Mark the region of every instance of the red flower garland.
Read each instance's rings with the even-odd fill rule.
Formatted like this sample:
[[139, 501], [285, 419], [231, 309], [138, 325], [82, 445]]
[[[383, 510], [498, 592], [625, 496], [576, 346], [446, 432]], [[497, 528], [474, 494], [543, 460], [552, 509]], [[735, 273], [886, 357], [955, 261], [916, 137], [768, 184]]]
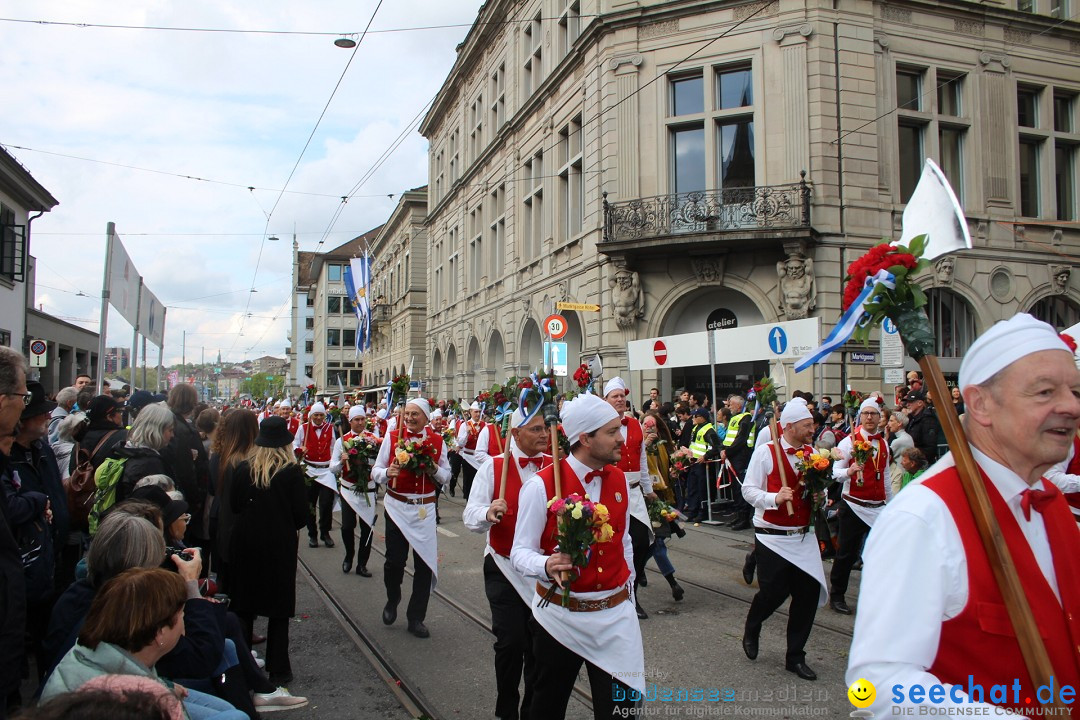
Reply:
[[843, 299], [843, 310], [845, 311], [852, 305], [864, 288], [866, 279], [875, 275], [878, 271], [900, 265], [913, 270], [918, 263], [918, 259], [912, 254], [898, 251], [898, 248], [885, 242], [872, 248], [864, 255], [850, 265], [847, 272], [848, 281], [845, 287]]

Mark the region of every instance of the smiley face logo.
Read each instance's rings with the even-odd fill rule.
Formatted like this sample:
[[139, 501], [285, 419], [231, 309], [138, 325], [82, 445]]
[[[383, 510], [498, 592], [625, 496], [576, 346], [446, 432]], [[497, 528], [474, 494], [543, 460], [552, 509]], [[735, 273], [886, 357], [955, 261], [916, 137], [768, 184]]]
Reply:
[[848, 697], [851, 704], [858, 708], [866, 708], [873, 704], [876, 697], [876, 689], [872, 683], [864, 679], [860, 678], [848, 688]]

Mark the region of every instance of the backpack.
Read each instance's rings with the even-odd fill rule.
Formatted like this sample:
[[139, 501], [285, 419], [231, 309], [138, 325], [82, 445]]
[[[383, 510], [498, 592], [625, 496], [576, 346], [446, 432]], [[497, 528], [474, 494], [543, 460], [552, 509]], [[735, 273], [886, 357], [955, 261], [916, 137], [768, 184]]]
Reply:
[[89, 532], [91, 536], [95, 535], [98, 525], [105, 514], [116, 502], [117, 489], [123, 474], [126, 458], [116, 458], [110, 457], [99, 466], [95, 473], [95, 479], [96, 489], [88, 519]]
[[99, 442], [92, 452], [88, 453], [77, 443], [75, 447], [76, 468], [64, 482], [71, 522], [71, 529], [78, 531], [87, 531], [89, 527], [89, 516], [93, 503], [96, 489], [95, 478], [95, 469], [92, 460], [111, 437], [118, 431], [114, 430], [106, 434]]

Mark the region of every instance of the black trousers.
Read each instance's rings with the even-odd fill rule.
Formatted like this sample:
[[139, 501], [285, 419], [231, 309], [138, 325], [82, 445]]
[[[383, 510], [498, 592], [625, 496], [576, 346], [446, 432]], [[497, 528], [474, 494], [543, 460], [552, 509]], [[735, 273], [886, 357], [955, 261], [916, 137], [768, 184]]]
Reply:
[[687, 479], [687, 492], [686, 499], [689, 517], [699, 516], [703, 517], [707, 516], [708, 510], [706, 506], [708, 498], [706, 465], [702, 463], [693, 463], [689, 469]]
[[[405, 565], [410, 547], [405, 537], [388, 513], [386, 513], [386, 533], [385, 540], [386, 550], [384, 566], [384, 584], [386, 589], [388, 605], [396, 606], [401, 601], [401, 585], [404, 577]], [[417, 552], [413, 549], [413, 568], [414, 572], [412, 592], [407, 609], [406, 616], [409, 622], [419, 622], [424, 620], [429, 599], [433, 574]]]
[[[309, 511], [307, 525], [308, 535], [313, 538], [317, 537], [318, 533], [329, 533], [332, 527], [332, 512], [336, 492], [312, 479], [308, 492]], [[316, 507], [318, 511], [318, 529], [316, 525]]]
[[475, 478], [477, 471], [471, 464], [466, 461], [463, 461], [462, 469], [463, 477], [462, 489], [463, 497], [467, 500], [469, 496], [474, 478]]
[[837, 554], [830, 574], [831, 596], [832, 600], [843, 600], [849, 584], [850, 574], [853, 567], [860, 558], [863, 543], [871, 528], [856, 514], [845, 501], [842, 505], [838, 512], [839, 529]]
[[449, 486], [451, 492], [455, 491], [457, 486], [458, 477], [461, 472], [463, 464], [463, 460], [458, 452], [447, 453], [448, 460], [451, 470], [451, 476]]
[[[266, 648], [266, 671], [270, 677], [270, 681], [290, 676], [292, 672], [288, 649], [289, 643], [289, 628], [290, 618], [286, 617], [279, 618], [268, 618]], [[252, 636], [255, 615], [237, 614], [243, 624], [244, 636], [249, 646]]]
[[607, 720], [615, 716], [616, 712], [625, 717], [639, 702], [629, 699], [632, 691], [625, 685], [598, 667], [588, 662], [553, 638], [534, 618], [529, 619], [533, 640], [533, 652], [536, 665], [529, 717], [546, 720], [561, 720], [565, 717], [566, 709], [581, 667], [585, 663], [590, 683], [595, 720]]
[[[503, 720], [529, 720], [532, 699], [535, 668], [529, 624], [532, 616], [531, 609], [523, 600], [513, 585], [500, 570], [492, 556], [487, 555], [484, 562], [484, 574], [485, 590], [492, 613], [492, 629], [496, 639], [494, 644], [497, 693], [494, 715]], [[519, 684], [524, 673], [524, 695], [519, 694]]]
[[[804, 648], [810, 634], [816, 614], [820, 588], [819, 583], [805, 572], [757, 540], [754, 552], [757, 560], [757, 571], [760, 589], [754, 597], [746, 621], [745, 632], [749, 635], [759, 633], [764, 621], [790, 597], [789, 618], [787, 628], [787, 643], [786, 664], [805, 662]], [[815, 542], [812, 538], [804, 537], [803, 542]]]
[[[345, 551], [345, 561], [352, 561], [355, 551], [355, 530], [359, 521], [360, 533], [359, 553], [357, 557], [357, 567], [366, 567], [370, 555], [373, 536], [372, 527], [368, 526], [363, 520], [359, 520], [357, 515], [343, 496], [341, 502], [341, 538]], [[376, 496], [376, 492], [372, 492], [367, 494], [369, 499], [374, 504]], [[354, 492], [349, 489], [342, 488], [340, 492], [344, 494]]]
[[[630, 520], [629, 531], [631, 538], [635, 571], [635, 588], [638, 584], [645, 571], [645, 566], [651, 556], [654, 545], [649, 542], [649, 528], [638, 519], [631, 516]], [[631, 492], [637, 492], [632, 488]]]

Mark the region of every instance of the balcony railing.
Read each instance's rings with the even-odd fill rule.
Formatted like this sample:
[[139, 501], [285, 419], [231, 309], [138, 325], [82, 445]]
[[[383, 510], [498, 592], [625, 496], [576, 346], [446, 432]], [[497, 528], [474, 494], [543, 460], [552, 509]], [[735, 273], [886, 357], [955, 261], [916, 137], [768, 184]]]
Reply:
[[810, 187], [803, 178], [798, 184], [736, 188], [675, 194], [644, 198], [618, 203], [609, 203], [604, 192], [604, 242], [617, 242], [680, 234], [810, 228]]

